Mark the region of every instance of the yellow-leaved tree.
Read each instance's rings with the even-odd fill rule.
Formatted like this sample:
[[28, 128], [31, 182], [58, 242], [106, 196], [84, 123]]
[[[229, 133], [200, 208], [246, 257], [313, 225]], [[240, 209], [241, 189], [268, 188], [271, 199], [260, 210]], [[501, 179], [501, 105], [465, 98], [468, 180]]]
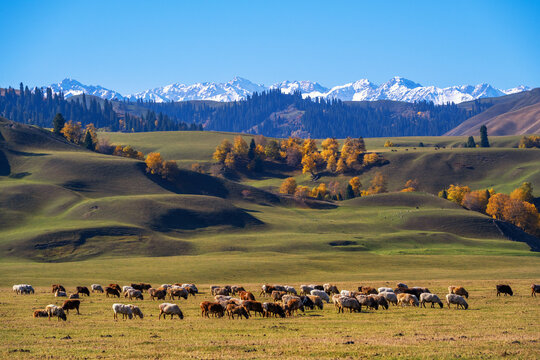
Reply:
[[287, 194], [294, 195], [296, 190], [297, 186], [297, 185], [296, 181], [294, 177], [289, 177], [283, 181], [280, 187], [279, 192], [283, 194]]
[[489, 190], [478, 190], [472, 191], [467, 193], [463, 196], [462, 205], [466, 208], [471, 210], [485, 213], [488, 203], [489, 199], [491, 196]]
[[510, 195], [511, 198], [523, 201], [530, 202], [534, 199], [533, 194], [532, 184], [529, 182], [523, 182], [521, 186], [515, 189]]
[[213, 159], [218, 162], [220, 163], [224, 163], [228, 153], [232, 152], [232, 144], [226, 139], [224, 139], [221, 143], [221, 144], [217, 146], [215, 151], [213, 155]]
[[418, 181], [415, 179], [411, 179], [406, 182], [404, 188], [400, 191], [403, 192], [414, 192], [418, 191]]
[[74, 122], [70, 120], [66, 123], [65, 123], [63, 128], [60, 131], [67, 140], [76, 144], [78, 144], [81, 142], [82, 136], [81, 122]]
[[465, 194], [471, 191], [469, 187], [468, 186], [464, 186], [454, 185], [452, 183], [446, 191], [447, 193], [447, 199], [456, 203], [460, 205], [462, 205], [463, 198]]
[[163, 166], [163, 160], [160, 153], [156, 152], [152, 152], [147, 155], [145, 161], [147, 168], [146, 167], [147, 172], [151, 173], [152, 174], [161, 174], [162, 164]]
[[360, 189], [362, 186], [362, 184], [359, 177], [357, 176], [355, 177], [354, 177], [349, 180], [349, 184], [353, 192], [355, 197], [357, 197], [360, 193]]
[[242, 136], [238, 136], [234, 138], [233, 152], [234, 154], [239, 157], [247, 157], [247, 156], [249, 149], [247, 142], [244, 140]]

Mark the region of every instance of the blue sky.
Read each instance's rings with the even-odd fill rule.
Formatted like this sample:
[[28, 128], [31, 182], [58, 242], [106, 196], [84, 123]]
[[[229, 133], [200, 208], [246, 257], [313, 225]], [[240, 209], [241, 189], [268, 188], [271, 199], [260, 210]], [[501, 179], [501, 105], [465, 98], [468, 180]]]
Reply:
[[314, 80], [328, 87], [364, 78], [380, 83], [396, 75], [405, 77], [425, 85], [447, 86], [459, 84], [488, 82], [497, 87], [507, 88], [522, 84], [540, 87], [540, 1], [375, 1], [371, 2], [345, 1], [122, 1], [0, 1], [0, 86], [18, 86], [20, 80], [31, 86], [50, 84], [69, 76], [87, 84], [99, 84], [125, 94], [177, 82], [227, 81], [237, 75], [267, 85], [284, 80]]

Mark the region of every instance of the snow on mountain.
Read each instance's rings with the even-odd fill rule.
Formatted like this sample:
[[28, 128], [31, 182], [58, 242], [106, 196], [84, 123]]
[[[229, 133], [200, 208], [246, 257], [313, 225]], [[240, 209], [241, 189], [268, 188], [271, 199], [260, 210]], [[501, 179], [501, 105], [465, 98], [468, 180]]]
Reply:
[[55, 84], [51, 84], [49, 87], [56, 93], [63, 92], [66, 98], [77, 95], [86, 94], [97, 96], [102, 98], [110, 100], [114, 99], [117, 100], [121, 100], [125, 98], [119, 93], [115, 91], [104, 88], [98, 85], [97, 86], [89, 85], [84, 85], [74, 79], [66, 78], [62, 82]]
[[160, 102], [198, 100], [210, 100], [222, 102], [239, 101], [256, 92], [260, 92], [270, 89], [280, 89], [283, 93], [290, 94], [296, 91], [300, 91], [303, 97], [331, 99], [339, 99], [343, 101], [365, 101], [388, 100], [409, 102], [426, 101], [431, 101], [436, 104], [457, 103], [481, 98], [496, 97], [530, 90], [530, 88], [522, 85], [511, 89], [503, 90], [497, 89], [488, 84], [453, 86], [442, 88], [431, 86], [423, 86], [410, 80], [400, 77], [395, 77], [379, 86], [365, 79], [333, 87], [329, 89], [316, 82], [308, 81], [285, 81], [269, 86], [260, 85], [240, 77], [236, 77], [231, 81], [224, 83], [207, 82], [188, 85], [176, 83], [124, 96], [117, 92], [98, 86], [90, 86], [84, 85], [73, 79], [65, 79], [61, 83], [50, 85], [54, 92], [62, 91], [66, 97], [77, 95], [84, 93], [93, 95], [108, 99], [127, 99], [133, 101], [139, 100]]

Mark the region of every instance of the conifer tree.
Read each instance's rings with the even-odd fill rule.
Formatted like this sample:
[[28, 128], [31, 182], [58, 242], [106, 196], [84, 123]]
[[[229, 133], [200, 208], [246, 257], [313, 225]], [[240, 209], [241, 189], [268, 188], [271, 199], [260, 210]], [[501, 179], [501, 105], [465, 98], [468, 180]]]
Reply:
[[53, 129], [54, 133], [60, 135], [61, 133], [61, 131], [65, 124], [65, 120], [62, 114], [61, 113], [57, 113], [53, 120]]
[[482, 125], [480, 129], [480, 135], [481, 137], [480, 142], [480, 146], [483, 147], [490, 147], [490, 144], [488, 138], [487, 127], [484, 125]]
[[468, 141], [467, 139], [466, 147], [469, 148], [475, 148], [476, 146], [476, 144], [473, 136], [469, 136]]

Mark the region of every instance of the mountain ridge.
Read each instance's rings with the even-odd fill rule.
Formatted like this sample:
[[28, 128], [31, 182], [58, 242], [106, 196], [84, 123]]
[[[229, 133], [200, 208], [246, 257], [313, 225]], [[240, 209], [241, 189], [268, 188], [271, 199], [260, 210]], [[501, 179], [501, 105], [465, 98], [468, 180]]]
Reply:
[[254, 83], [247, 79], [240, 77], [236, 77], [225, 83], [208, 82], [189, 84], [175, 83], [126, 95], [97, 85], [85, 85], [74, 79], [66, 78], [62, 82], [49, 85], [55, 93], [63, 92], [66, 98], [84, 93], [110, 100], [173, 102], [197, 100], [208, 100], [222, 102], [229, 102], [243, 100], [255, 92], [261, 92], [274, 89], [279, 89], [287, 95], [299, 90], [304, 98], [338, 99], [344, 101], [369, 101], [388, 100], [409, 102], [430, 101], [438, 105], [448, 103], [459, 103], [484, 98], [498, 97], [530, 90], [527, 86], [522, 85], [509, 89], [498, 89], [486, 83], [475, 85], [460, 85], [441, 88], [434, 86], [425, 86], [402, 77], [396, 76], [379, 86], [367, 79], [363, 79], [329, 88], [312, 81], [284, 81], [268, 86]]

